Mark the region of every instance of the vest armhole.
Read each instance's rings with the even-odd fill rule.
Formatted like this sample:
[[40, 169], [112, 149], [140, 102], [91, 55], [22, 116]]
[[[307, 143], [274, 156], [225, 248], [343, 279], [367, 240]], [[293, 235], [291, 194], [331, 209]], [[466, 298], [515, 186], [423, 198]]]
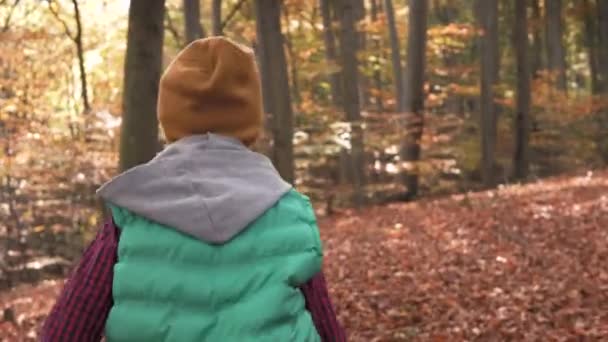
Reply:
[[291, 190], [297, 195], [302, 208], [302, 214], [304, 217], [310, 228], [310, 232], [314, 245], [317, 250], [319, 256], [322, 257], [323, 255], [323, 248], [315, 212], [309, 197], [302, 194], [294, 190]]
[[122, 230], [124, 226], [125, 226], [132, 216], [128, 211], [124, 209], [113, 204], [109, 204], [110, 210], [116, 227], [120, 230]]

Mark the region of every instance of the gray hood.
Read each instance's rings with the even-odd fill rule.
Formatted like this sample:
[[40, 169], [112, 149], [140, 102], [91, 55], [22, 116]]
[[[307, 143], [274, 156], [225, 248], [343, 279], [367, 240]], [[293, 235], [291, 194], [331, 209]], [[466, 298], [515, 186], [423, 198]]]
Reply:
[[251, 151], [236, 139], [210, 134], [184, 138], [170, 145], [149, 163], [131, 169], [102, 186], [97, 192], [99, 196], [108, 202], [151, 220], [168, 226], [209, 243], [220, 244], [228, 241], [242, 231], [258, 217], [271, 207], [287, 192], [291, 189], [291, 185], [282, 180], [270, 162], [265, 156]]

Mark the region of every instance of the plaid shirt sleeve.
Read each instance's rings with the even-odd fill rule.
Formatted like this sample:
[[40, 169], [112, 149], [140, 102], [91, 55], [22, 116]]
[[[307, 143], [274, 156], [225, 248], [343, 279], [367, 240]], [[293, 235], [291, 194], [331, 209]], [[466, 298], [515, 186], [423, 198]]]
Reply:
[[301, 287], [303, 293], [305, 298], [307, 308], [311, 314], [315, 326], [323, 342], [346, 342], [346, 336], [344, 331], [337, 319], [328, 291], [324, 275], [322, 271]]
[[[41, 342], [97, 342], [101, 340], [107, 317], [113, 303], [112, 296], [113, 269], [117, 259], [117, 250], [120, 232], [111, 221], [106, 224], [86, 250], [80, 262], [72, 274], [46, 320], [42, 329], [41, 336]], [[336, 317], [329, 295], [323, 273], [320, 273], [301, 287], [306, 303], [306, 307], [310, 311], [313, 321], [318, 332], [324, 342], [346, 342], [346, 337]]]
[[113, 268], [117, 258], [118, 230], [110, 220], [99, 232], [94, 240], [85, 251], [80, 262], [71, 275], [57, 301], [52, 309], [43, 326], [41, 334], [41, 342], [97, 342], [101, 340], [107, 317], [113, 302], [112, 297]]

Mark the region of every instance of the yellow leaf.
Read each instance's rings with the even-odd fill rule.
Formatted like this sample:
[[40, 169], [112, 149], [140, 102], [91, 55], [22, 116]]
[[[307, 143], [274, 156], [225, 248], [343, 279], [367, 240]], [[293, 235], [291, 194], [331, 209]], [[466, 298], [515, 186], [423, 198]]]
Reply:
[[96, 226], [98, 222], [98, 220], [97, 215], [93, 215], [89, 217], [89, 225], [92, 226]]

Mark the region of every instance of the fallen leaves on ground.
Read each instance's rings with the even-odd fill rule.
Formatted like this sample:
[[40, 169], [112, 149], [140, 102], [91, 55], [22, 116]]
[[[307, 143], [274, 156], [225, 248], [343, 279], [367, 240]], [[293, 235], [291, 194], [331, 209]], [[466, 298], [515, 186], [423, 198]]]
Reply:
[[[456, 195], [442, 199], [374, 207], [355, 212], [346, 212], [334, 217], [320, 220], [326, 251], [325, 270], [338, 314], [352, 341], [608, 341], [608, 172], [573, 177], [563, 177], [527, 185], [514, 185], [487, 192]], [[14, 319], [0, 323], [0, 340], [34, 340], [36, 330], [59, 290], [62, 282], [54, 281], [34, 287], [24, 286], [0, 296], [4, 315]]]
[[492, 191], [454, 196], [444, 199], [407, 204], [396, 204], [364, 210], [356, 215], [346, 215], [323, 222], [323, 232], [326, 245], [326, 271], [340, 318], [349, 333], [351, 341], [608, 341], [608, 172], [596, 175], [589, 173], [583, 177], [560, 178], [523, 186], [511, 186]]

